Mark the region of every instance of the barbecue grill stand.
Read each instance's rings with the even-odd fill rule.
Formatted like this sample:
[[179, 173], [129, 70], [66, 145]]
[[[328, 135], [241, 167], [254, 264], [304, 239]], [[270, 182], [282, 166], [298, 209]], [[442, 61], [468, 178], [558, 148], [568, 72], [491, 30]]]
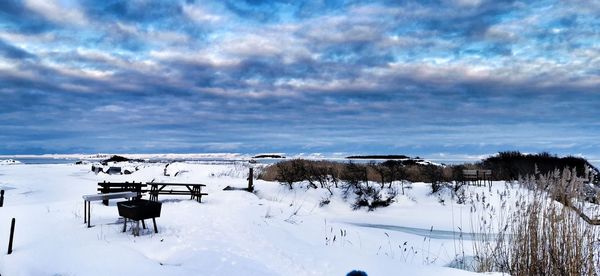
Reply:
[[152, 218], [155, 233], [158, 233], [155, 218], [160, 217], [161, 207], [162, 203], [147, 200], [139, 199], [127, 201], [117, 203], [119, 214], [120, 216], [124, 217], [124, 221], [123, 232], [126, 232], [127, 220], [130, 219], [136, 221], [136, 226], [133, 230], [134, 236], [139, 236], [139, 223], [141, 219], [142, 225], [145, 230], [146, 228], [144, 219]]
[[[133, 232], [134, 236], [139, 236], [139, 226], [140, 220], [138, 220], [136, 221], [136, 225], [133, 229]], [[158, 233], [156, 223], [154, 216], [152, 219], [153, 223], [154, 231], [156, 233]], [[127, 223], [127, 219], [128, 218], [124, 217], [124, 222], [123, 231], [121, 232], [126, 232]], [[143, 229], [147, 229], [145, 224], [144, 220], [141, 220]]]

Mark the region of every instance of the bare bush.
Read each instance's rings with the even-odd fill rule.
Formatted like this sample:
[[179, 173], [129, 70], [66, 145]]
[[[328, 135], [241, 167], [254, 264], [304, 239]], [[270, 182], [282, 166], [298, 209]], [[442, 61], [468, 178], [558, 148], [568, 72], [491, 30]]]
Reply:
[[393, 201], [397, 195], [397, 191], [394, 189], [386, 189], [375, 186], [365, 186], [355, 191], [356, 197], [354, 202], [352, 205], [353, 209], [359, 209], [362, 207], [367, 207], [370, 212], [376, 208], [389, 206]]
[[368, 183], [368, 172], [366, 166], [350, 162], [346, 164], [342, 173], [341, 178], [347, 183], [354, 186], [358, 186], [362, 182]]
[[283, 183], [288, 185], [290, 189], [293, 189], [293, 183], [303, 181], [306, 179], [306, 168], [304, 160], [298, 159], [278, 163], [275, 165], [277, 169], [277, 175], [276, 180]]
[[389, 182], [391, 186], [391, 184], [393, 180], [391, 176], [390, 168], [386, 166], [381, 163], [370, 162], [367, 167], [376, 173], [376, 174], [379, 178], [378, 182], [380, 183], [382, 189], [385, 185], [385, 184]]
[[313, 188], [317, 188], [316, 183], [320, 184], [320, 188], [328, 188], [330, 180], [330, 168], [325, 164], [320, 164], [320, 162], [307, 162], [306, 167], [306, 177], [310, 184]]
[[374, 167], [373, 163], [368, 166], [352, 163], [347, 163], [344, 167], [341, 177], [344, 181], [343, 188], [344, 197], [348, 198], [351, 193], [355, 195], [354, 201], [352, 204], [353, 209], [358, 209], [365, 206], [370, 211], [371, 211], [379, 207], [389, 206], [397, 195], [397, 191], [391, 188], [385, 189], [383, 184], [379, 187], [373, 185], [369, 185], [368, 169]]

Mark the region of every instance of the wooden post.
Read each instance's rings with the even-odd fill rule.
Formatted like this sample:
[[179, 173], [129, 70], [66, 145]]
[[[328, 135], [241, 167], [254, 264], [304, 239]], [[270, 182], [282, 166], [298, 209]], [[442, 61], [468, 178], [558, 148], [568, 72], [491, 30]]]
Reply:
[[91, 228], [91, 203], [89, 200], [87, 203], [87, 220], [88, 226], [86, 227]]
[[12, 252], [13, 242], [14, 234], [15, 222], [15, 218], [12, 218], [11, 225], [10, 235], [8, 249], [8, 254], [9, 256]]
[[4, 192], [5, 192], [4, 190], [0, 190], [0, 207], [3, 207], [4, 197]]
[[253, 180], [253, 168], [249, 168], [248, 185], [248, 190], [249, 192], [253, 192], [254, 191]]
[[140, 221], [138, 221], [140, 220], [136, 221], [136, 226], [133, 231], [134, 236], [139, 236], [139, 230], [140, 232], [139, 226], [140, 222], [139, 224]]
[[136, 184], [136, 191], [138, 195], [137, 195], [136, 199], [141, 199], [142, 197], [142, 182], [138, 183], [140, 184]]
[[[102, 189], [101, 193], [108, 193], [109, 191], [109, 189], [106, 183], [106, 181], [103, 181]], [[103, 201], [102, 199], [102, 203], [106, 206], [108, 206], [109, 202], [109, 200], [108, 199], [104, 199]]]

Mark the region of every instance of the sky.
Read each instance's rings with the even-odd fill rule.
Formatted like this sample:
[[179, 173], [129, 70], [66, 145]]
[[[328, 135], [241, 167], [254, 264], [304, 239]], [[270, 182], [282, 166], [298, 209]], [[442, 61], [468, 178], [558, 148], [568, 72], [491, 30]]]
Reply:
[[579, 155], [600, 160], [600, 1], [509, 1], [465, 0], [413, 1], [238, 1], [4, 0], [0, 2], [0, 154], [100, 153], [186, 153], [219, 152], [259, 153], [264, 152], [299, 153], [403, 154], [443, 158], [459, 158], [512, 150]]

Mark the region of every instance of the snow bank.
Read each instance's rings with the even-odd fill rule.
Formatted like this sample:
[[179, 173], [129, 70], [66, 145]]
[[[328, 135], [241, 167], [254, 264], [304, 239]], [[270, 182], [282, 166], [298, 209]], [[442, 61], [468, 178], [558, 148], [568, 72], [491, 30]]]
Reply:
[[10, 159], [3, 159], [5, 160], [0, 160], [0, 165], [10, 165], [21, 164], [21, 162], [16, 160]]

